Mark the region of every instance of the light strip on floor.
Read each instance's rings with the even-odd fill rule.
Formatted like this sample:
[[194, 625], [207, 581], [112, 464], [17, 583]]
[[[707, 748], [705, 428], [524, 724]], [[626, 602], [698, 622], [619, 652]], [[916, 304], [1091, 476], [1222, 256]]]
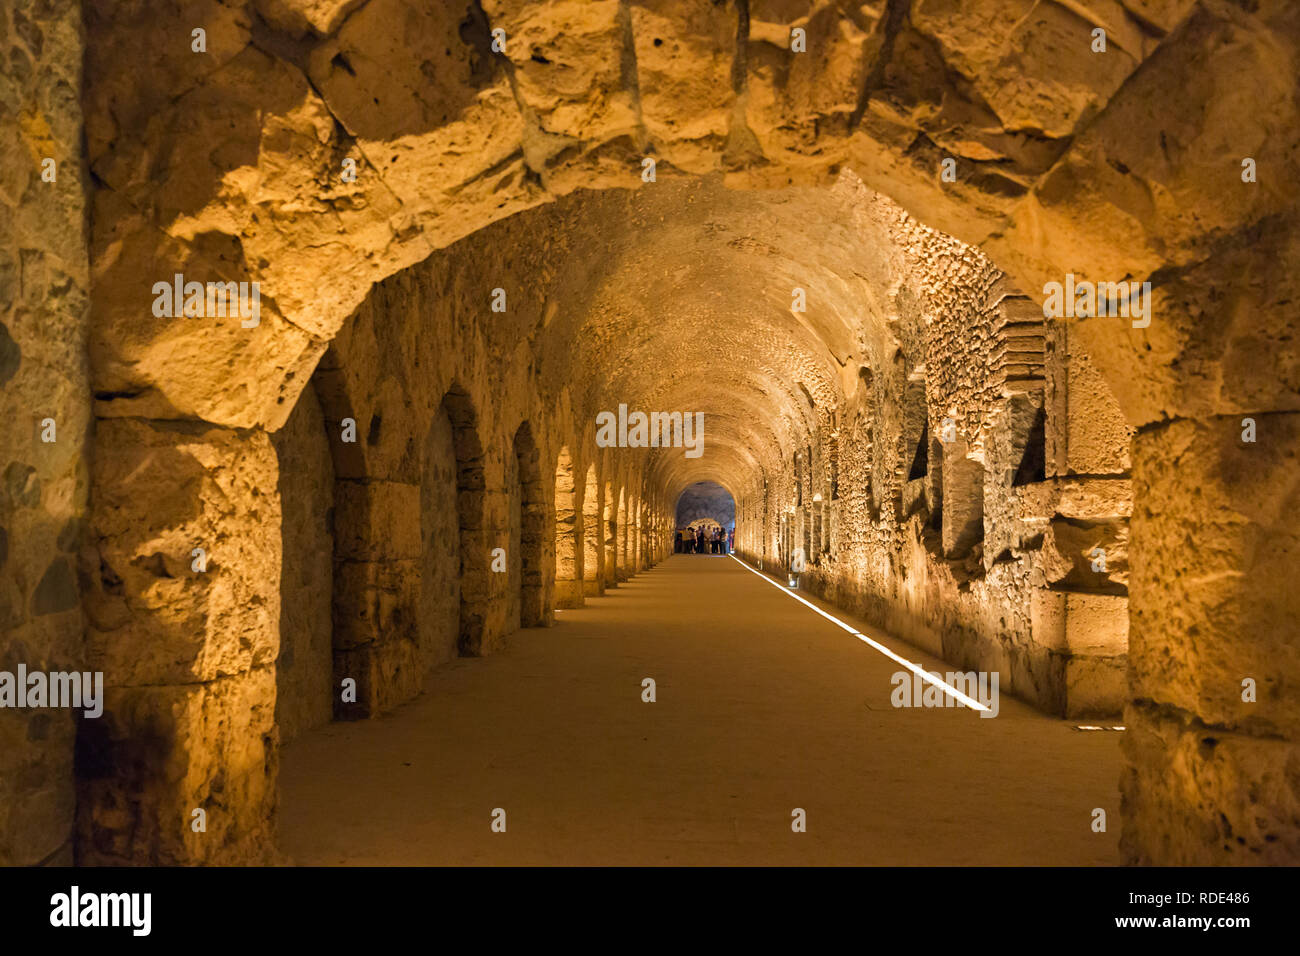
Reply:
[[922, 679], [971, 708], [982, 711], [988, 711], [989, 707], [958, 690], [917, 665], [907, 660], [846, 623], [830, 614], [753, 568], [733, 554], [729, 556], [744, 568], [759, 577], [767, 583], [780, 590], [886, 656], [903, 666]]

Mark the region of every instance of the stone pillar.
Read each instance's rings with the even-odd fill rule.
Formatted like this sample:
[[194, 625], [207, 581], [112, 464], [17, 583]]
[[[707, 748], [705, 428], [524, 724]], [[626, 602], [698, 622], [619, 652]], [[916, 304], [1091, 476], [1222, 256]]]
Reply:
[[968, 456], [969, 448], [965, 442], [953, 441], [942, 448], [942, 544], [944, 557], [952, 559], [965, 557], [975, 544], [984, 540], [984, 519], [985, 469], [982, 457]]
[[[1128, 862], [1169, 865], [1290, 864], [1300, 857], [1300, 609], [1300, 425], [1300, 412], [1285, 412], [1165, 422], [1143, 428], [1134, 442], [1133, 556], [1131, 577], [1130, 704], [1125, 712], [1122, 851]], [[1243, 441], [1244, 418], [1254, 420], [1255, 442]], [[1253, 681], [1255, 701], [1242, 700], [1246, 680]]]
[[603, 483], [598, 480], [593, 466], [584, 485], [583, 500], [583, 531], [582, 546], [584, 557], [582, 588], [584, 596], [599, 596], [604, 594], [604, 574]]
[[633, 567], [635, 573], [645, 569], [646, 565], [645, 535], [643, 526], [644, 518], [644, 506], [638, 498], [635, 505], [634, 531], [635, 535], [635, 557]]
[[[268, 862], [275, 849], [278, 749], [274, 663], [279, 649], [281, 533], [276, 454], [265, 432], [236, 430], [189, 423], [109, 419], [99, 422], [93, 468], [95, 494], [86, 564], [89, 668], [104, 674], [106, 704], [102, 718], [80, 721], [78, 736], [78, 860], [87, 864], [239, 864]], [[195, 832], [196, 809], [205, 811], [206, 832]]]
[[630, 537], [631, 509], [626, 503], [620, 513], [620, 519], [617, 531], [618, 537], [617, 546], [619, 554], [616, 570], [617, 579], [621, 582], [628, 580], [632, 576], [631, 563], [632, 559]]
[[616, 528], [616, 502], [613, 497], [613, 484], [604, 484], [604, 498], [600, 525], [603, 542], [602, 552], [604, 556], [604, 562], [602, 579], [606, 589], [617, 587], [617, 568], [618, 562]]
[[554, 585], [555, 607], [566, 609], [582, 607], [584, 603], [582, 586], [583, 548], [583, 517], [572, 468], [566, 452], [556, 478], [555, 507], [555, 580]]
[[[336, 483], [334, 528], [335, 542], [334, 621], [334, 712], [337, 719], [362, 719], [388, 711], [419, 695], [426, 666], [420, 657], [418, 621], [421, 549], [420, 486], [399, 481], [347, 479]], [[344, 680], [355, 680], [355, 701], [343, 699]]]

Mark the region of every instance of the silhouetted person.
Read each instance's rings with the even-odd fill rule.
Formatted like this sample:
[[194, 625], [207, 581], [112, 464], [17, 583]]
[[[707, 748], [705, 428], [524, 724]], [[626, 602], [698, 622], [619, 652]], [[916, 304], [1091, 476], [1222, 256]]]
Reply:
[[696, 541], [696, 552], [702, 554], [705, 550], [705, 543], [706, 537], [704, 528], [702, 527], [698, 529], [698, 533]]
[[726, 556], [728, 553], [728, 533], [725, 529], [721, 529], [719, 536], [719, 554]]

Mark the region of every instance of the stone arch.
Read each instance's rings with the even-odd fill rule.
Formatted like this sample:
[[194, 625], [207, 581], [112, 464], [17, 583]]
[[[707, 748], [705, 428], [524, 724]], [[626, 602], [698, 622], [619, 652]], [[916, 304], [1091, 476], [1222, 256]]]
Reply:
[[[321, 402], [334, 468], [334, 539], [332, 631], [333, 677], [330, 696], [336, 720], [353, 720], [377, 716], [417, 696], [428, 673], [441, 656], [432, 649], [436, 641], [427, 618], [421, 633], [421, 602], [429, 576], [421, 565], [424, 534], [435, 535], [426, 518], [432, 507], [427, 499], [435, 488], [447, 488], [445, 500], [454, 508], [450, 428], [444, 417], [445, 432], [437, 433], [437, 415], [424, 428], [395, 414], [385, 423], [386, 399], [407, 399], [392, 393], [369, 394], [359, 389], [355, 356], [337, 342], [332, 344], [310, 380]], [[441, 580], [447, 589], [459, 573], [454, 524], [448, 533], [436, 536], [445, 553], [431, 552], [428, 558], [440, 567]], [[409, 429], [409, 458], [405, 468], [396, 468], [384, 451], [390, 437]], [[447, 485], [439, 485], [429, 469], [444, 468]]]
[[548, 621], [544, 590], [543, 557], [546, 548], [546, 514], [539, 451], [529, 422], [525, 421], [516, 430], [513, 441], [513, 458], [520, 488], [518, 557], [519, 567], [519, 622], [522, 627], [540, 626]]
[[581, 532], [581, 511], [573, 460], [567, 446], [563, 446], [558, 453], [554, 476], [555, 518], [555, 599], [557, 608], [574, 608], [583, 606], [582, 567], [582, 550], [579, 539]]
[[[1231, 702], [1197, 689], [1198, 647], [1247, 643], [1246, 634], [1289, 634], [1294, 608], [1260, 583], [1276, 579], [1245, 542], [1221, 549], [1208, 570], [1196, 543], [1211, 535], [1235, 542], [1238, 524], [1280, 544], [1294, 535], [1283, 481], [1260, 490], [1272, 504], [1256, 511], [1242, 475], [1292, 467], [1285, 451], [1253, 469], [1237, 438], [1242, 415], [1271, 415], [1285, 448], [1300, 401], [1293, 350], [1296, 240], [1294, 191], [1260, 186], [1225, 204], [1223, 190], [1240, 188], [1234, 144], [1246, 142], [1277, 183], [1295, 182], [1293, 68], [1299, 45], [1293, 4], [1210, 5], [1179, 0], [1139, 19], [1113, 3], [1104, 12], [1118, 51], [1098, 69], [1058, 76], [1060, 64], [1088, 57], [1085, 44], [1044, 46], [1009, 69], [1015, 83], [973, 67], [1025, 24], [992, 28], [950, 5], [893, 4], [887, 18], [823, 7], [829, 56], [809, 57], [812, 74], [786, 84], [779, 54], [748, 38], [747, 7], [717, 3], [680, 18], [634, 7], [629, 22], [607, 23], [582, 53], [606, 67], [584, 92], [562, 90], [530, 61], [528, 45], [486, 66], [459, 36], [460, 14], [431, 4], [408, 44], [392, 44], [393, 3], [371, 2], [350, 16], [303, 13], [292, 4], [251, 33], [236, 28], [221, 69], [206, 75], [178, 68], [165, 51], [154, 74], [180, 78], [164, 97], [141, 81], [121, 49], [157, 49], [176, 23], [123, 4], [87, 7], [85, 166], [95, 170], [91, 348], [100, 460], [129, 460], [161, 439], [134, 426], [140, 420], [201, 422], [223, 462], [265, 460], [265, 431], [282, 425], [322, 348], [375, 281], [490, 223], [578, 187], [637, 185], [638, 151], [627, 149], [627, 125], [605, 111], [610, 100], [636, 102], [639, 127], [665, 162], [695, 176], [724, 171], [733, 187], [822, 182], [842, 167], [954, 237], [984, 246], [1026, 291], [1071, 274], [1154, 279], [1158, 323], [1141, 330], [1094, 318], [1072, 322], [1131, 427], [1139, 513], [1133, 524], [1135, 649], [1133, 722], [1150, 740], [1134, 778], [1159, 794], [1166, 768], [1194, 750], [1189, 724], [1238, 725]], [[261, 282], [264, 312], [252, 331], [234, 323], [138, 323], [148, 281], [160, 261], [225, 279]], [[1132, 809], [1148, 830], [1128, 843], [1134, 861], [1198, 861], [1177, 834], [1220, 827], [1218, 818], [1175, 793]], [[419, 66], [445, 48], [455, 67], [430, 101], [403, 92], [423, 89]], [[1235, 108], [1216, 83], [1185, 80], [1219, 73], [1244, 79], [1232, 96], [1279, 106], [1258, 116]], [[1164, 506], [1194, 480], [1227, 517]], [[554, 140], [582, 144], [547, 156], [524, 146], [537, 112]], [[354, 186], [338, 185], [337, 159], [354, 148], [371, 158]], [[220, 128], [240, 166], [212, 168], [210, 130]], [[491, 6], [492, 21], [517, 36], [532, 13]], [[1226, 592], [1187, 594], [1183, 581], [1230, 574]], [[1286, 704], [1272, 704], [1261, 724], [1293, 734], [1294, 716]], [[956, 152], [959, 181], [945, 185], [934, 174], [937, 159]], [[250, 565], [236, 588], [275, 604]], [[1239, 748], [1292, 745], [1244, 727]], [[552, 54], [564, 47], [556, 26], [540, 26], [535, 40]], [[1216, 623], [1214, 641], [1190, 628], [1188, 607]], [[118, 475], [100, 468], [95, 493], [109, 501]], [[320, 37], [307, 60], [290, 53], [308, 29]], [[656, 56], [650, 35], [685, 53], [674, 60]], [[470, 156], [446, 147], [478, 136], [485, 145]], [[1225, 808], [1249, 788], [1247, 780], [1215, 800]], [[193, 435], [169, 436], [175, 452], [194, 446]], [[149, 621], [167, 628], [167, 613], [145, 606]], [[249, 687], [261, 677], [251, 664], [239, 674]], [[151, 682], [183, 688], [189, 674]]]

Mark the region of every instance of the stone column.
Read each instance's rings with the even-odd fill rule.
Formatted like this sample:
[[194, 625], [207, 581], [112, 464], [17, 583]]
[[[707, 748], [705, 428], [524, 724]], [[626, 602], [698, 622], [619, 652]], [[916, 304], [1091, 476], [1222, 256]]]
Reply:
[[[1131, 576], [1130, 673], [1131, 702], [1125, 713], [1122, 852], [1128, 862], [1172, 865], [1289, 864], [1300, 855], [1300, 586], [1300, 411], [1167, 421], [1142, 428], [1134, 443], [1133, 559]], [[1245, 418], [1254, 421], [1254, 442], [1243, 440]]]
[[191, 423], [109, 419], [99, 422], [93, 468], [94, 499], [86, 566], [87, 651], [90, 669], [104, 673], [106, 703], [102, 718], [81, 721], [78, 739], [78, 857], [85, 864], [236, 864], [268, 862], [275, 848], [278, 736], [274, 718], [279, 635], [281, 538], [276, 455], [266, 434]]
[[617, 546], [619, 551], [619, 558], [616, 570], [617, 579], [621, 582], [629, 580], [632, 575], [632, 550], [631, 533], [632, 509], [629, 503], [625, 502], [617, 530], [618, 536]]
[[[334, 712], [337, 719], [361, 719], [385, 712], [419, 695], [425, 668], [420, 656], [418, 619], [421, 551], [420, 486], [400, 481], [344, 479], [337, 482], [335, 503], [334, 638]], [[355, 699], [344, 699], [344, 680], [355, 681]]]

